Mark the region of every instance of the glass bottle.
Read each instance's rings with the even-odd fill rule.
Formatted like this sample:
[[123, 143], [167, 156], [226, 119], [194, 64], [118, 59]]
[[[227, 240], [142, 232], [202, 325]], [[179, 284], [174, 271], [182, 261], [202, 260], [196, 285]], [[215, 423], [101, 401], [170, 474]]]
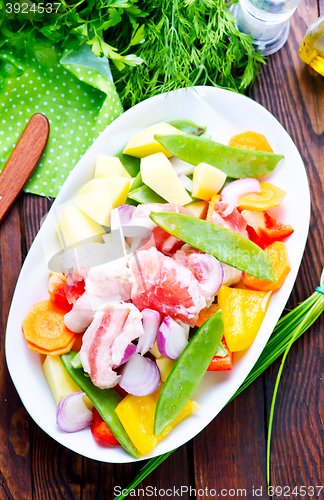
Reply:
[[301, 59], [319, 73], [324, 76], [324, 14], [315, 21], [315, 22], [311, 24], [307, 31], [304, 39], [299, 50], [299, 55]]

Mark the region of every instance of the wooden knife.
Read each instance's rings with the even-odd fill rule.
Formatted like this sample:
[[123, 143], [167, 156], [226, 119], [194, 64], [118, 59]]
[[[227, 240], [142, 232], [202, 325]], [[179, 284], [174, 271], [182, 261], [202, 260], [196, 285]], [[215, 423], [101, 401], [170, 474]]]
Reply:
[[11, 206], [19, 195], [30, 176], [37, 165], [43, 153], [46, 146], [49, 134], [49, 123], [46, 117], [41, 114], [34, 114], [31, 118], [11, 154], [0, 176], [0, 224], [8, 212]]

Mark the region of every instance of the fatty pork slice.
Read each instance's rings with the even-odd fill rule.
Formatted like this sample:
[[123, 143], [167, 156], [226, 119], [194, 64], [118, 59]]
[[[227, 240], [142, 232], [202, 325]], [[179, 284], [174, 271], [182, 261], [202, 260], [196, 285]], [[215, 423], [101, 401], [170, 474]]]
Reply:
[[85, 292], [77, 299], [71, 311], [64, 315], [64, 322], [68, 329], [76, 333], [81, 333], [85, 331], [93, 320], [94, 312], [91, 306], [90, 300], [87, 293]]
[[93, 268], [89, 269], [85, 284], [85, 288], [89, 298], [93, 310], [97, 310], [101, 306], [109, 302], [118, 302], [131, 300], [131, 285], [129, 281], [130, 273], [127, 266], [126, 258], [121, 258]]
[[206, 299], [201, 289], [197, 280], [191, 271], [171, 258], [164, 255], [152, 246], [149, 250], [140, 250], [134, 257], [130, 259], [130, 270], [132, 274], [131, 280], [132, 284], [132, 300], [139, 310], [146, 308], [157, 310], [163, 316], [170, 316], [175, 320], [179, 320], [190, 326], [194, 326], [197, 322], [199, 311], [206, 306]]
[[111, 367], [119, 365], [124, 355], [126, 349], [132, 340], [136, 339], [144, 334], [142, 323], [142, 316], [138, 309], [131, 303], [121, 303], [111, 302], [106, 304], [95, 312], [94, 318], [91, 324], [84, 334], [82, 346], [80, 352], [80, 360], [85, 371], [89, 374], [93, 384], [102, 389], [110, 388], [117, 385], [121, 377]]
[[248, 238], [247, 229], [246, 231], [247, 222], [238, 210], [234, 205], [228, 205], [227, 203], [220, 201], [216, 201], [213, 214], [212, 215], [211, 222], [215, 224], [238, 233]]
[[191, 271], [197, 280], [206, 298], [207, 307], [210, 305], [215, 295], [223, 282], [223, 269], [221, 263], [213, 256], [202, 252], [186, 243], [184, 246], [173, 255], [173, 259], [187, 268]]

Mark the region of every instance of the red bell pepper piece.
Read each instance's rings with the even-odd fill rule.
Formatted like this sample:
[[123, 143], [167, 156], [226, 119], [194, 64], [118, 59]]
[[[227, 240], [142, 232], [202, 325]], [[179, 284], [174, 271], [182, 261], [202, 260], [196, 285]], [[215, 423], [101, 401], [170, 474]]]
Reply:
[[227, 353], [226, 357], [214, 356], [207, 370], [208, 371], [227, 371], [232, 369], [233, 359], [233, 352], [230, 351], [226, 343], [225, 338], [224, 336], [222, 339], [222, 344], [224, 348], [227, 352]]
[[265, 211], [261, 212], [253, 211], [243, 211], [242, 214], [248, 223], [247, 229], [249, 237], [252, 241], [262, 248], [265, 248], [275, 241], [281, 241], [285, 239], [295, 231], [290, 225], [285, 225], [281, 223]]
[[64, 310], [69, 311], [71, 310], [72, 306], [68, 301], [66, 296], [65, 289], [65, 282], [60, 277], [52, 276], [49, 282], [49, 288], [50, 300], [58, 307]]
[[67, 299], [70, 304], [75, 304], [75, 303], [80, 296], [85, 292], [85, 282], [82, 278], [80, 281], [76, 281], [69, 285], [66, 283], [64, 287], [65, 292]]
[[116, 438], [106, 423], [102, 418], [95, 407], [93, 410], [93, 418], [94, 416], [93, 422], [91, 426], [91, 433], [95, 439], [110, 445], [120, 445], [119, 441]]

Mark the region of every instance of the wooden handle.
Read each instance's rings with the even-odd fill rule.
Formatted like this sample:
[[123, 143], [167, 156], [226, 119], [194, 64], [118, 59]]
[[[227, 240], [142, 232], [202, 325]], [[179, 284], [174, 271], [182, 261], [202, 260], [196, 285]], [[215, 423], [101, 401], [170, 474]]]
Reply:
[[49, 131], [49, 124], [47, 118], [41, 114], [34, 114], [31, 118], [9, 158], [0, 177], [0, 222], [3, 220], [13, 202], [15, 201], [35, 168], [45, 148], [48, 139]]

